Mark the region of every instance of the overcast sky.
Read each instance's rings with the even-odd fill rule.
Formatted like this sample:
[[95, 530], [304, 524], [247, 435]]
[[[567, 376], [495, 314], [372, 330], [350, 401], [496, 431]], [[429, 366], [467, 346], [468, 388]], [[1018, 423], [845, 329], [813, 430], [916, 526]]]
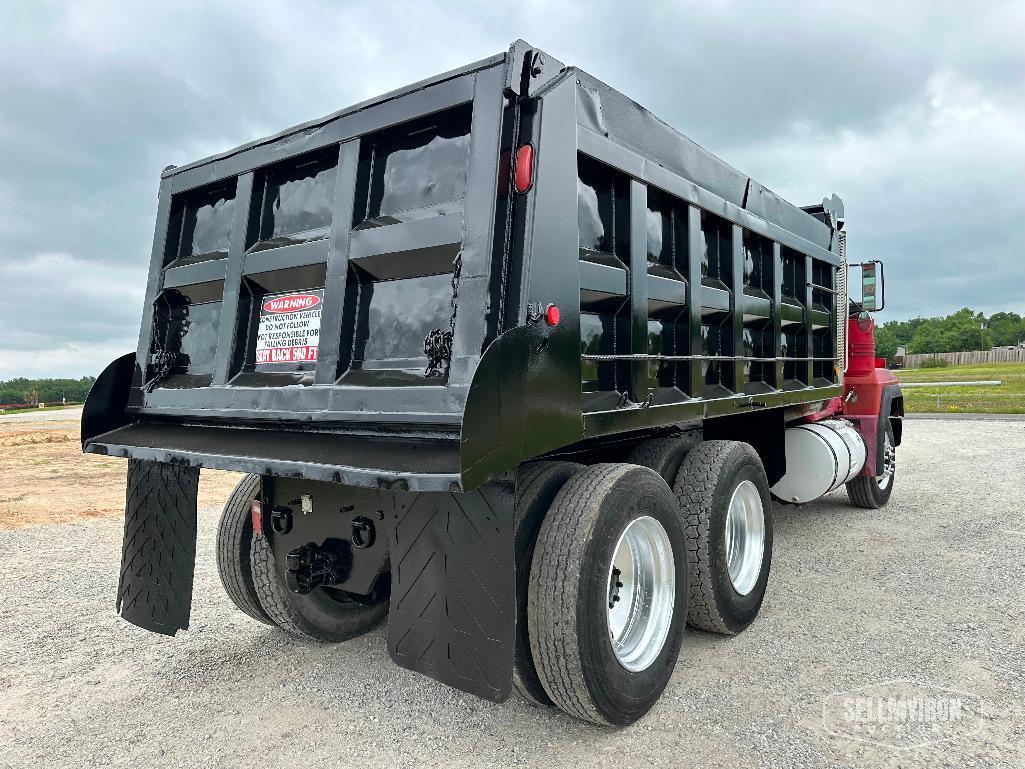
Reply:
[[884, 258], [890, 318], [945, 314], [965, 305], [987, 312], [1025, 308], [1025, 2], [970, 5], [943, 2], [745, 3], [518, 2], [482, 11], [484, 3], [310, 2], [57, 2], [3, 0], [0, 55], [0, 377], [96, 375], [108, 361], [135, 347], [152, 235], [160, 168], [212, 154], [386, 91], [506, 49], [519, 36], [621, 90], [736, 167], [797, 204], [810, 204], [835, 191], [845, 200], [851, 259]]

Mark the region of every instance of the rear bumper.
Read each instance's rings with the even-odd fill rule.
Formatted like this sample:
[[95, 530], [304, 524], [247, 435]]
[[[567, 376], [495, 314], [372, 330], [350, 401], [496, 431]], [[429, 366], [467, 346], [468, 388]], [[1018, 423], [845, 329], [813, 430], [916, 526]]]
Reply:
[[267, 475], [294, 477], [363, 487], [418, 491], [462, 491], [459, 434], [453, 430], [420, 428], [403, 434], [373, 433], [365, 428], [336, 424], [274, 421], [222, 423], [164, 419], [130, 414], [126, 407], [135, 370], [135, 354], [129, 353], [111, 363], [97, 379], [84, 406], [81, 437], [83, 451], [96, 454]]
[[179, 423], [137, 422], [83, 441], [83, 449], [88, 453], [269, 475], [296, 477], [363, 487], [405, 489], [416, 491], [460, 491], [459, 443], [457, 438], [427, 440], [327, 432]]

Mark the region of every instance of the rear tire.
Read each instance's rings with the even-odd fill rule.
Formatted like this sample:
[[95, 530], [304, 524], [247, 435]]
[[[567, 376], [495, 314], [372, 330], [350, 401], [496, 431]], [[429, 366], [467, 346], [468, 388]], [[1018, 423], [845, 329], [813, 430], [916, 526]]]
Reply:
[[294, 593], [286, 587], [284, 570], [278, 566], [269, 541], [262, 534], [252, 537], [251, 558], [255, 588], [261, 606], [272, 621], [287, 633], [299, 639], [331, 643], [341, 642], [364, 634], [372, 629], [386, 617], [389, 606], [388, 601], [369, 606], [346, 598], [343, 592], [320, 587], [305, 595]]
[[253, 531], [251, 512], [252, 501], [260, 494], [261, 475], [248, 474], [238, 484], [224, 507], [220, 520], [217, 535], [217, 565], [221, 582], [228, 596], [237, 608], [250, 617], [267, 625], [274, 624], [260, 604], [255, 588], [251, 566], [251, 546]]
[[530, 577], [528, 611], [531, 650], [541, 682], [552, 701], [571, 716], [603, 725], [627, 725], [641, 718], [657, 701], [675, 668], [686, 623], [687, 566], [685, 536], [676, 501], [664, 481], [652, 470], [629, 464], [601, 464], [584, 468], [569, 480], [556, 497], [538, 535]]
[[769, 574], [772, 550], [772, 522], [769, 486], [761, 460], [751, 446], [740, 442], [715, 440], [704, 442], [690, 451], [681, 466], [674, 487], [685, 520], [689, 574], [689, 624], [695, 628], [730, 635], [743, 631], [756, 617], [763, 600]]
[[848, 496], [852, 504], [858, 507], [866, 509], [879, 509], [887, 504], [893, 489], [895, 477], [895, 451], [892, 427], [887, 419], [884, 435], [884, 466], [883, 471], [878, 477], [858, 476], [846, 485]]
[[679, 433], [674, 435], [646, 440], [636, 446], [627, 457], [627, 462], [650, 468], [660, 475], [670, 486], [674, 483], [679, 469], [687, 453], [702, 441], [699, 434], [692, 433]]
[[569, 479], [584, 466], [569, 462], [533, 462], [522, 467], [517, 476], [515, 511], [515, 537], [517, 620], [513, 677], [513, 691], [525, 701], [536, 707], [550, 707], [554, 704], [542, 685], [536, 669], [530, 647], [527, 609], [530, 571], [538, 532], [557, 494]]

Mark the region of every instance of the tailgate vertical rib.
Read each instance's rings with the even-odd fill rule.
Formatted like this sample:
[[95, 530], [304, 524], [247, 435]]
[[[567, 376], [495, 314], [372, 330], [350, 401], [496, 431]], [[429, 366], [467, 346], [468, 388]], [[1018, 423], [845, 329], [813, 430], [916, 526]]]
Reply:
[[331, 385], [339, 375], [340, 349], [346, 292], [353, 213], [360, 147], [359, 138], [340, 144], [334, 198], [334, 211], [329, 238], [328, 259], [324, 294], [325, 298], [320, 330], [321, 334], [314, 384]]
[[254, 178], [253, 171], [239, 175], [236, 188], [236, 202], [232, 224], [223, 294], [220, 325], [212, 385], [224, 385], [230, 376], [238, 326], [238, 316], [246, 241]]
[[501, 132], [504, 101], [503, 87], [505, 72], [500, 66], [477, 72], [474, 77], [470, 148], [465, 190], [460, 272], [454, 299], [457, 304], [453, 334], [449, 383], [469, 385], [481, 355], [486, 329], [484, 311], [487, 306], [497, 195]]

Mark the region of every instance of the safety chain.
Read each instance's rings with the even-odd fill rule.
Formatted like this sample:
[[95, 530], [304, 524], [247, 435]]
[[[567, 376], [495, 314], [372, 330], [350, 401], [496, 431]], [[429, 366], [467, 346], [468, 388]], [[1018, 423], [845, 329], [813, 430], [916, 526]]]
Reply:
[[[180, 352], [181, 344], [190, 323], [188, 319], [188, 306], [181, 307], [183, 313], [177, 330], [174, 334], [173, 345], [170, 330], [165, 334], [164, 342], [161, 342], [154, 331], [153, 346], [154, 350], [150, 360], [154, 373], [145, 386], [145, 391], [150, 392], [174, 372], [183, 362], [187, 357]], [[171, 315], [174, 308], [170, 308], [168, 318], [168, 327], [172, 324]]]
[[424, 352], [428, 360], [428, 364], [424, 374], [428, 377], [443, 377], [447, 376], [451, 361], [458, 293], [458, 283], [461, 270], [461, 251], [456, 257], [453, 263], [453, 271], [451, 281], [452, 294], [451, 299], [451, 311], [449, 321], [449, 330], [443, 330], [438, 328], [430, 330], [424, 340]]

